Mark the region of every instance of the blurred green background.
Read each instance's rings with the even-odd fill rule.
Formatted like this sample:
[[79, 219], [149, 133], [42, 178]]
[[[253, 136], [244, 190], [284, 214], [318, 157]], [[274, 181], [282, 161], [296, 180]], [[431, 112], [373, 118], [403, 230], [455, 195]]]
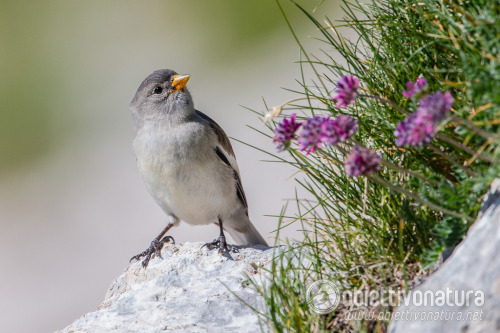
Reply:
[[[262, 49], [262, 42], [281, 33], [286, 40], [290, 40], [275, 3], [269, 0], [235, 1], [222, 0], [189, 2], [159, 1], [148, 1], [141, 4], [121, 1], [85, 2], [49, 1], [45, 2], [3, 0], [0, 5], [1, 31], [1, 77], [0, 96], [3, 103], [0, 124], [1, 176], [20, 166], [26, 166], [85, 131], [82, 125], [97, 121], [88, 107], [93, 106], [105, 113], [111, 108], [118, 109], [115, 104], [100, 105], [102, 95], [114, 93], [123, 86], [116, 81], [127, 78], [143, 69], [144, 76], [151, 70], [171, 64], [182, 63], [193, 73], [213, 71], [217, 67], [232, 67], [251, 62], [260, 57], [272, 56], [276, 49]], [[108, 87], [99, 83], [107, 79]], [[254, 65], [257, 69], [260, 64], [256, 60]]]
[[[272, 106], [283, 102], [293, 95], [279, 88], [293, 86], [295, 78], [299, 77], [299, 51], [275, 2], [267, 0], [157, 1], [11, 1], [1, 0], [0, 5], [0, 209], [0, 251], [3, 261], [0, 277], [0, 332], [43, 332], [61, 329], [79, 316], [96, 309], [112, 280], [125, 268], [130, 257], [143, 250], [163, 227], [166, 219], [140, 182], [131, 148], [134, 132], [128, 105], [141, 81], [155, 69], [169, 68], [192, 76], [188, 86], [194, 98], [196, 107], [213, 117], [231, 136], [264, 149], [274, 150], [271, 141], [249, 129], [246, 125], [261, 127], [260, 119], [239, 105], [263, 110], [262, 96]], [[294, 183], [288, 178], [292, 173], [286, 166], [259, 162], [266, 155], [233, 141], [250, 207], [250, 215], [258, 229], [272, 241], [271, 231], [276, 227], [276, 219], [263, 215], [279, 213], [284, 199], [294, 196]], [[211, 240], [218, 234], [215, 226], [192, 228], [182, 224], [172, 234], [178, 242]], [[316, 32], [289, 2], [282, 2], [300, 38]], [[324, 2], [317, 11], [335, 17], [336, 2]], [[305, 0], [300, 3], [311, 10], [319, 4], [320, 0]], [[296, 236], [300, 233], [289, 230], [287, 236]]]

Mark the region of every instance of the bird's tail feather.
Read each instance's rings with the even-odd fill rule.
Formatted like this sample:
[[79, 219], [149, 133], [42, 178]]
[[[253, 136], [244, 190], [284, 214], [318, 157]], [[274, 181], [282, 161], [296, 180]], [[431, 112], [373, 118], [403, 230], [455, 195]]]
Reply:
[[229, 223], [224, 223], [224, 228], [230, 235], [233, 239], [237, 245], [261, 245], [268, 246], [268, 245], [264, 238], [260, 234], [248, 218], [246, 217], [247, 221], [244, 223], [230, 223], [234, 221], [228, 221]]

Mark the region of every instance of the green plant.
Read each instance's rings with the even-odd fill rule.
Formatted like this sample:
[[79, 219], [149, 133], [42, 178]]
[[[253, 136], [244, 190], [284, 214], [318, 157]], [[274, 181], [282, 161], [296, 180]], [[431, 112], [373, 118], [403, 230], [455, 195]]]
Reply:
[[[268, 152], [278, 161], [290, 164], [300, 172], [295, 181], [315, 198], [315, 202], [296, 199], [298, 216], [281, 215], [278, 230], [292, 223], [302, 223], [305, 239], [289, 251], [295, 259], [290, 261], [290, 254], [279, 253], [270, 270], [274, 277], [272, 283], [264, 288], [255, 283], [267, 302], [267, 321], [278, 331], [301, 331], [341, 330], [372, 331], [386, 328], [387, 319], [379, 318], [353, 322], [346, 320], [346, 314], [357, 309], [341, 307], [329, 315], [317, 315], [306, 304], [303, 296], [307, 281], [324, 278], [334, 281], [344, 290], [363, 288], [371, 290], [400, 287], [411, 288], [416, 278], [426, 274], [425, 269], [432, 266], [444, 248], [456, 245], [463, 237], [479, 210], [482, 196], [493, 178], [499, 176], [498, 149], [498, 125], [500, 121], [500, 6], [493, 0], [466, 2], [454, 0], [434, 1], [406, 1], [374, 0], [368, 3], [343, 1], [345, 19], [335, 24], [327, 18], [321, 23], [309, 11], [292, 1], [320, 31], [319, 41], [327, 48], [318, 55], [309, 55], [286, 20], [301, 50], [301, 77], [296, 99], [273, 109], [265, 116], [268, 132], [262, 134], [274, 139], [282, 153]], [[402, 137], [401, 131], [411, 125], [429, 97], [440, 99], [447, 105], [438, 121], [418, 141]], [[311, 142], [313, 129], [337, 119], [340, 115], [357, 120], [357, 130], [341, 140]], [[350, 80], [354, 98], [338, 104], [331, 98], [338, 77], [345, 77], [338, 90]], [[367, 149], [365, 155], [374, 167], [353, 172], [348, 166], [351, 154]], [[404, 93], [407, 82], [426, 77], [427, 92]], [[295, 116], [279, 124], [276, 117], [294, 112], [298, 121], [303, 121], [297, 143], [295, 133], [299, 125], [290, 125]], [[342, 37], [348, 29], [357, 37], [352, 40]], [[392, 306], [375, 310], [392, 312]], [[421, 99], [406, 98], [421, 93]], [[306, 67], [314, 75], [306, 78]], [[351, 76], [358, 77], [359, 86]]]

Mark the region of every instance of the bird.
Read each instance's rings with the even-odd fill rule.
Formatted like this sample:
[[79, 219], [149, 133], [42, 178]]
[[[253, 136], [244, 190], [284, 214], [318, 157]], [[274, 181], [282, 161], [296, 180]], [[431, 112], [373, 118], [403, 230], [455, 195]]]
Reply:
[[164, 236], [173, 226], [177, 226], [181, 221], [193, 225], [217, 224], [219, 228], [219, 237], [203, 245], [210, 249], [217, 248], [220, 254], [227, 251], [237, 252], [237, 247], [228, 245], [224, 232], [227, 231], [238, 245], [268, 245], [249, 219], [247, 199], [242, 185], [239, 168], [230, 140], [222, 128], [209, 116], [195, 109], [192, 97], [186, 86], [191, 75], [180, 75], [169, 69], [162, 69], [153, 72], [143, 80], [130, 104], [130, 108], [136, 131], [133, 147], [140, 176], [148, 191], [167, 216], [168, 222], [166, 226], [146, 250], [131, 258], [131, 261], [143, 259], [142, 266], [146, 268], [150, 260], [156, 256], [161, 258], [161, 251], [163, 244], [174, 241], [173, 236]]

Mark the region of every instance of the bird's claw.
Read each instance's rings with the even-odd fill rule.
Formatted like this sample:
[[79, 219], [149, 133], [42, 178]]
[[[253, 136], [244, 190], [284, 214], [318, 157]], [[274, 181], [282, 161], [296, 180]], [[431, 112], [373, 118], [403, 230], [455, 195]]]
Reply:
[[160, 243], [164, 244], [165, 243], [169, 242], [169, 241], [173, 244], [175, 245], [175, 241], [173, 237], [171, 236], [167, 236], [163, 237], [160, 241]]
[[150, 260], [156, 256], [163, 259], [162, 254], [161, 256], [161, 251], [164, 244], [170, 241], [174, 244], [175, 244], [174, 238], [170, 236], [166, 236], [159, 240], [154, 239], [149, 247], [149, 248], [137, 255], [133, 256], [130, 260], [131, 263], [134, 260], [139, 260], [144, 257], [144, 259], [142, 262], [142, 267], [145, 268], [148, 266]]
[[205, 246], [210, 250], [213, 248], [217, 247], [219, 248], [218, 253], [221, 254], [225, 252], [225, 251], [229, 252], [238, 253], [238, 249], [234, 246], [228, 245], [225, 239], [225, 236], [221, 235], [220, 237], [211, 242], [205, 243], [200, 249], [204, 248]]

